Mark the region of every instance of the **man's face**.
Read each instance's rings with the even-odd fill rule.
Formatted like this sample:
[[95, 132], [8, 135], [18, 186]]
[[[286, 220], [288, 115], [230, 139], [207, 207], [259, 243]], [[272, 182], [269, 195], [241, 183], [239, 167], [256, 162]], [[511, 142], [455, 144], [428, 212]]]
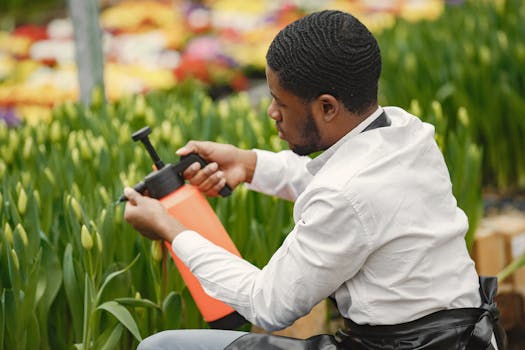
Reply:
[[306, 103], [301, 99], [295, 95], [281, 87], [276, 73], [268, 67], [266, 69], [266, 76], [270, 92], [273, 98], [268, 110], [268, 114], [276, 122], [276, 126], [280, 138], [286, 141], [292, 151], [300, 155], [306, 155], [321, 150], [321, 139], [319, 129], [313, 117], [310, 103]]

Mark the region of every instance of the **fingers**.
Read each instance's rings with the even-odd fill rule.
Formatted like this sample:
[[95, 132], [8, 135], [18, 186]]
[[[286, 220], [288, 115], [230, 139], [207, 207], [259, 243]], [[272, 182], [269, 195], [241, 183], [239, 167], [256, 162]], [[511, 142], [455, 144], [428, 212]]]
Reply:
[[186, 179], [190, 179], [194, 177], [199, 171], [201, 167], [201, 165], [197, 162], [196, 162], [192, 164], [183, 172], [183, 177]]
[[142, 197], [139, 193], [132, 188], [131, 187], [127, 187], [125, 188], [124, 189], [124, 194], [125, 196], [132, 205], [136, 206], [140, 197]]
[[205, 193], [209, 196], [217, 196], [222, 189], [226, 184], [226, 180], [224, 177], [220, 177], [218, 182], [209, 190]]
[[[199, 186], [208, 180], [208, 178], [215, 174], [218, 170], [218, 164], [214, 162], [208, 164], [202, 169], [200, 169], [200, 165], [197, 163], [192, 164], [188, 169], [189, 177], [187, 177], [192, 185]], [[195, 170], [197, 167], [194, 165], [197, 164], [199, 169]], [[187, 174], [188, 172], [184, 172], [185, 178]]]

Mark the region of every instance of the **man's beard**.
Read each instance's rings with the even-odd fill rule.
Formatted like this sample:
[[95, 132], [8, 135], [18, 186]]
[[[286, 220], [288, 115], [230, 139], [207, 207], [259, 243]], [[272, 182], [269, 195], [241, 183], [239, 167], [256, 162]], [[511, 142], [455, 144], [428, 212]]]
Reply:
[[310, 111], [305, 118], [305, 123], [301, 131], [301, 136], [303, 140], [303, 144], [299, 145], [293, 145], [289, 143], [289, 146], [292, 151], [297, 154], [303, 156], [319, 151], [323, 149], [320, 143], [320, 133], [318, 128], [314, 121], [313, 116]]

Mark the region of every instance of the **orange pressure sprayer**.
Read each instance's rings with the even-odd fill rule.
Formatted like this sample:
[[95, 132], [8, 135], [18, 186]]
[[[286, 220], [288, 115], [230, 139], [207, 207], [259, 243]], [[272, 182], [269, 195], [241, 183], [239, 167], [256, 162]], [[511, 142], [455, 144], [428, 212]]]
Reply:
[[[179, 164], [164, 164], [151, 144], [148, 135], [152, 132], [148, 126], [132, 134], [132, 139], [143, 143], [154, 162], [156, 170], [147, 175], [144, 180], [134, 186], [135, 190], [150, 197], [159, 199], [169, 213], [185, 226], [197, 232], [210, 241], [234, 254], [240, 256], [240, 254], [206, 199], [198, 189], [190, 184], [186, 184], [182, 175], [183, 171], [195, 162], [199, 162], [203, 168], [207, 163], [201, 157], [194, 153], [181, 157]], [[174, 253], [169, 242], [164, 242], [172, 257], [205, 321], [213, 328], [220, 329], [235, 329], [247, 322], [244, 318], [229, 306], [205, 293], [197, 279], [188, 268]], [[226, 185], [220, 192], [221, 197], [231, 195], [231, 189]], [[118, 201], [125, 201], [126, 197], [122, 196]]]

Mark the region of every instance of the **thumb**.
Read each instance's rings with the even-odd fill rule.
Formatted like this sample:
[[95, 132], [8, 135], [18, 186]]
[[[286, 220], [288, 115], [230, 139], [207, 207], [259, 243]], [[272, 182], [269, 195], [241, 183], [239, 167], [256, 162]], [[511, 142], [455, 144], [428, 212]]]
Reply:
[[180, 156], [184, 156], [189, 154], [192, 153], [196, 153], [200, 155], [205, 157], [209, 151], [206, 146], [208, 143], [204, 141], [196, 141], [192, 140], [187, 143], [187, 144], [176, 151], [176, 154]]
[[191, 141], [187, 143], [187, 144], [176, 151], [176, 154], [180, 156], [184, 156], [197, 151], [192, 142]]
[[141, 194], [136, 191], [132, 188], [130, 187], [126, 187], [123, 192], [125, 196], [131, 204], [136, 205], [142, 196], [141, 195]]

